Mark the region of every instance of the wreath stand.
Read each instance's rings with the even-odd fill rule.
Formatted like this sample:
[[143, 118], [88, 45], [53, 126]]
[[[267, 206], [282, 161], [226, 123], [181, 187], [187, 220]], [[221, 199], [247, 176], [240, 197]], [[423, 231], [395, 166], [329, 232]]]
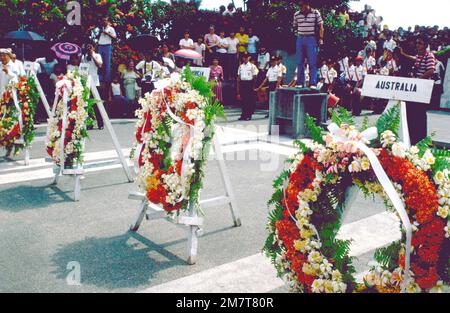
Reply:
[[[26, 70], [27, 77], [32, 77], [34, 80], [41, 100], [45, 108], [47, 114], [50, 119], [52, 116], [52, 112], [50, 111], [50, 107], [41, 85], [37, 76], [35, 72], [30, 69]], [[21, 113], [22, 111], [18, 102], [17, 89], [13, 89], [13, 98], [15, 105], [16, 109], [20, 112], [20, 119], [19, 117], [20, 125], [21, 137], [13, 143], [20, 145], [25, 145], [25, 141], [22, 134], [23, 123], [22, 122]], [[24, 146], [24, 165], [27, 166], [29, 165], [30, 157], [30, 152], [28, 146]], [[33, 141], [40, 142], [44, 142], [47, 137], [36, 137]]]
[[[187, 229], [187, 238], [188, 255], [187, 264], [193, 265], [197, 262], [198, 238], [203, 235], [203, 229], [201, 228], [204, 222], [204, 218], [198, 216], [194, 203], [189, 202], [189, 210], [187, 215], [170, 217], [161, 207], [153, 203], [149, 202], [145, 194], [138, 192], [130, 192], [129, 199], [141, 201], [137, 217], [131, 226], [129, 231], [137, 232], [140, 226], [143, 221], [144, 217], [148, 220], [166, 219], [170, 222], [176, 225]], [[239, 212], [231, 184], [221, 148], [217, 136], [214, 136], [213, 145], [213, 150], [217, 158], [221, 177], [225, 190], [226, 194], [215, 198], [200, 200], [200, 205], [202, 209], [223, 205], [229, 205], [235, 227], [241, 227], [241, 221]]]
[[[64, 166], [65, 162], [64, 147], [65, 135], [67, 124], [67, 108], [68, 96], [64, 89], [63, 99], [64, 105], [61, 136], [61, 149], [60, 166], [55, 166], [54, 169], [55, 176], [53, 182], [54, 185], [58, 184], [59, 178], [62, 176], [74, 176], [74, 201], [79, 201], [81, 192], [81, 178], [85, 171], [82, 164], [77, 163], [76, 169], [65, 169]], [[129, 182], [133, 182], [134, 178], [129, 168], [124, 156], [119, 142], [108, 115], [104, 107], [103, 102], [97, 89], [90, 76], [88, 76], [87, 83], [92, 95], [97, 101], [95, 105], [97, 105], [113, 143], [120, 162]], [[58, 101], [58, 94], [56, 93], [52, 111], [52, 115], [54, 115]], [[94, 162], [89, 165], [102, 165], [98, 162]], [[84, 139], [82, 144], [84, 149]]]

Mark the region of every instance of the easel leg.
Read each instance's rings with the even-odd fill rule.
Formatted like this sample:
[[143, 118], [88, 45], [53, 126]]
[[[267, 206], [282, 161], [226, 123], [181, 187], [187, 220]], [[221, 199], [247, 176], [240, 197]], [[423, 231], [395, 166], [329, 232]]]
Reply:
[[146, 214], [148, 206], [148, 204], [147, 200], [145, 200], [141, 202], [141, 204], [138, 215], [135, 222], [131, 225], [130, 230], [134, 232], [138, 231], [139, 228]]
[[74, 180], [75, 178], [74, 195], [74, 201], [77, 202], [80, 200], [81, 188], [81, 183], [80, 178], [81, 180], [81, 175], [75, 175]]
[[25, 166], [28, 166], [29, 164], [30, 159], [30, 155], [29, 148], [25, 148], [24, 155], [24, 162]]
[[219, 168], [222, 180], [225, 187], [226, 193], [230, 200], [229, 204], [234, 224], [234, 226], [239, 227], [242, 225], [240, 215], [234, 195], [233, 191], [224, 159], [221, 148], [220, 143], [216, 134], [214, 137], [214, 151], [215, 151], [219, 166]]
[[91, 86], [91, 91], [94, 97], [97, 101], [97, 106], [103, 119], [105, 125], [111, 137], [116, 151], [123, 168], [127, 177], [129, 182], [133, 182], [134, 178], [130, 170], [123, 154], [118, 140], [108, 115], [104, 107], [103, 102], [98, 91], [96, 86], [94, 86], [92, 81], [90, 81]]
[[60, 167], [54, 167], [54, 173], [55, 175], [53, 180], [52, 185], [56, 185], [58, 184], [61, 173], [60, 169], [58, 168]]
[[197, 232], [200, 228], [197, 226], [190, 226], [188, 229], [188, 257], [187, 262], [190, 266], [196, 264], [197, 260], [198, 240], [198, 236]]

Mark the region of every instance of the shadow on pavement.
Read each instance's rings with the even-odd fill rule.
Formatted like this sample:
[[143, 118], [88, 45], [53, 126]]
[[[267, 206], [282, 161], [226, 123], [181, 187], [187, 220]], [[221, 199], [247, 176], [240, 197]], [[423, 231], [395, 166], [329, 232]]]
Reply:
[[55, 186], [47, 185], [45, 186], [17, 186], [4, 190], [0, 192], [0, 210], [15, 212], [19, 212], [32, 209], [41, 208], [63, 202], [73, 201], [66, 193]]
[[111, 290], [125, 288], [134, 288], [149, 284], [149, 280], [158, 272], [171, 267], [186, 265], [186, 261], [171, 253], [161, 246], [135, 233], [129, 232], [125, 234], [108, 238], [88, 238], [59, 248], [50, 261], [58, 268], [51, 274], [56, 274], [57, 279], [65, 279], [70, 272], [67, 268], [68, 263], [74, 261], [80, 264], [82, 285], [93, 285]]

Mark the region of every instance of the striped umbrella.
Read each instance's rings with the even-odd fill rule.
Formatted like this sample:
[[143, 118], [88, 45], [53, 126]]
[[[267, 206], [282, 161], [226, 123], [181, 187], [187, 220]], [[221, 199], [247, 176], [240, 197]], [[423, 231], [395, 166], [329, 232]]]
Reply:
[[80, 47], [78, 45], [71, 43], [65, 42], [63, 43], [58, 43], [53, 46], [52, 46], [51, 50], [55, 52], [57, 57], [64, 60], [69, 60], [71, 55], [81, 55], [82, 51]]
[[197, 52], [193, 50], [187, 49], [182, 49], [177, 51], [173, 54], [177, 57], [179, 57], [187, 59], [200, 60], [203, 58], [202, 55]]

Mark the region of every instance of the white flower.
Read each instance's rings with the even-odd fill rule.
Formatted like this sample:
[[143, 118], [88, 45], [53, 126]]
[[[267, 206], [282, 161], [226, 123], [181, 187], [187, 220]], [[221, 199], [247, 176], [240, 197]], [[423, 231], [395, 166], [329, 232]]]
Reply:
[[402, 143], [394, 143], [392, 146], [392, 151], [393, 155], [401, 158], [405, 158], [406, 156], [406, 148], [404, 144]]
[[394, 133], [392, 131], [388, 130], [387, 130], [381, 134], [381, 142], [383, 146], [384, 147], [388, 147], [386, 146], [391, 145], [396, 142], [396, 137]]
[[312, 284], [312, 289], [313, 293], [319, 293], [324, 291], [324, 281], [321, 279], [316, 279]]
[[445, 176], [443, 172], [442, 171], [439, 171], [435, 174], [434, 179], [434, 180], [437, 185], [441, 185], [444, 181], [446, 177]]
[[435, 158], [432, 153], [431, 150], [428, 149], [425, 153], [422, 159], [429, 165], [434, 165], [435, 163]]
[[448, 225], [444, 228], [445, 232], [445, 236], [446, 238], [450, 238], [450, 221], [446, 224]]
[[441, 205], [438, 210], [437, 215], [445, 219], [446, 218], [448, 217], [449, 213], [449, 206], [445, 206], [441, 207]]
[[369, 170], [371, 165], [370, 166], [370, 162], [368, 158], [367, 157], [363, 157], [361, 161], [361, 168], [363, 171], [367, 171]]
[[327, 276], [331, 273], [332, 269], [332, 265], [329, 263], [327, 259], [323, 259], [323, 261], [321, 265], [320, 264], [320, 269], [322, 273], [326, 276]]
[[357, 162], [356, 160], [352, 162], [349, 166], [349, 172], [353, 173], [354, 172], [360, 172], [361, 170], [361, 165], [358, 160]]
[[322, 255], [317, 251], [313, 251], [309, 254], [308, 259], [308, 261], [311, 263], [321, 263], [323, 259]]

